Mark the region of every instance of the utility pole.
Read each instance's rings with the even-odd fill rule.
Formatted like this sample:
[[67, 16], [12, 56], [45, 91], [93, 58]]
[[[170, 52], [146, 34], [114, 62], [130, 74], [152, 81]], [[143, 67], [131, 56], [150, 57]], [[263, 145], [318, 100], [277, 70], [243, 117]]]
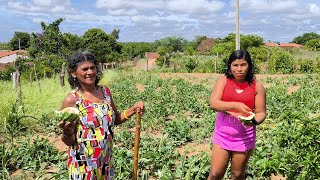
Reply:
[[19, 39], [19, 50], [21, 50], [20, 39], [19, 37], [18, 41]]
[[240, 48], [240, 34], [239, 30], [240, 32], [239, 17], [239, 0], [236, 0], [236, 50], [239, 50]]

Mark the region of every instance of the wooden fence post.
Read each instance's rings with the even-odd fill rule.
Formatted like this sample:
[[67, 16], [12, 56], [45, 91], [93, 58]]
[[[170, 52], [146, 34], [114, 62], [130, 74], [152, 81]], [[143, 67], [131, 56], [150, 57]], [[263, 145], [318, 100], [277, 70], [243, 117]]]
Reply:
[[17, 82], [16, 80], [17, 84], [18, 90], [19, 95], [18, 93], [18, 99], [20, 103], [21, 106], [22, 104], [22, 92], [20, 78], [21, 75], [19, 70], [20, 69], [16, 68], [16, 78]]
[[32, 71], [31, 71], [29, 76], [30, 82], [30, 86], [32, 86]]
[[36, 66], [35, 68], [36, 65], [34, 63], [34, 72], [36, 80], [38, 84], [39, 92], [41, 92], [39, 79], [38, 79], [36, 71]]
[[60, 74], [60, 83], [61, 87], [64, 87], [65, 85], [64, 79], [65, 75], [65, 63], [63, 63], [62, 66]]
[[17, 81], [16, 76], [16, 72], [13, 72], [12, 75], [12, 84], [13, 82], [12, 86], [13, 84], [13, 89], [16, 89], [16, 82], [17, 84], [16, 79]]

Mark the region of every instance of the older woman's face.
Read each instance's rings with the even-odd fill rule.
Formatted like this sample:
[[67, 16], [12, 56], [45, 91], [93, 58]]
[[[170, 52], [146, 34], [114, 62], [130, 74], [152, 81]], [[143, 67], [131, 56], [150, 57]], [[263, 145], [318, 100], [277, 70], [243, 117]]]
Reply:
[[96, 67], [93, 63], [89, 61], [84, 61], [86, 62], [81, 62], [78, 66], [76, 70], [72, 74], [73, 77], [76, 77], [81, 85], [81, 86], [85, 86], [87, 85], [91, 86], [96, 84], [95, 83], [97, 76], [97, 71]]
[[246, 78], [246, 76], [248, 72], [249, 66], [248, 62], [244, 59], [237, 59], [233, 61], [230, 66], [230, 69], [234, 77], [235, 81], [240, 82], [244, 82]]

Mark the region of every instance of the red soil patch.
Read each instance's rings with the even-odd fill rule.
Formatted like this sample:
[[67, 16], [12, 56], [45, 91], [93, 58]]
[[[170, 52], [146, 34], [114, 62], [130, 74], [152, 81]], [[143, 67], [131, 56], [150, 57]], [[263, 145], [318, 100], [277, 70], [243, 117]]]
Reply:
[[288, 87], [288, 91], [287, 89], [288, 94], [292, 94], [294, 92], [298, 91], [300, 89], [300, 85], [295, 85], [297, 86], [292, 86]]
[[141, 93], [144, 92], [144, 86], [141, 84], [140, 83], [136, 84], [136, 86], [137, 90]]
[[210, 146], [209, 142], [208, 144], [206, 144], [189, 143], [185, 145], [178, 148], [177, 147], [177, 151], [178, 151], [180, 155], [185, 155], [189, 157], [199, 154], [202, 152], [207, 152], [210, 156], [211, 152]]
[[271, 176], [271, 180], [286, 180], [287, 178], [283, 176], [279, 175], [276, 175], [272, 174]]

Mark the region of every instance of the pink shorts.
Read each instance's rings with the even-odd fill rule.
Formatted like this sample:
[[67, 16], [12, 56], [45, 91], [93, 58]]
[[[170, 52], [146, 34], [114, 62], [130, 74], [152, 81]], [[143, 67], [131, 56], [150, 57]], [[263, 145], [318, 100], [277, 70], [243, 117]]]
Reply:
[[255, 148], [256, 138], [256, 127], [254, 126], [246, 126], [237, 118], [226, 113], [222, 112], [218, 112], [215, 125], [215, 128], [212, 139], [213, 140], [213, 144], [217, 144], [223, 149], [232, 151], [243, 152], [250, 150]]

